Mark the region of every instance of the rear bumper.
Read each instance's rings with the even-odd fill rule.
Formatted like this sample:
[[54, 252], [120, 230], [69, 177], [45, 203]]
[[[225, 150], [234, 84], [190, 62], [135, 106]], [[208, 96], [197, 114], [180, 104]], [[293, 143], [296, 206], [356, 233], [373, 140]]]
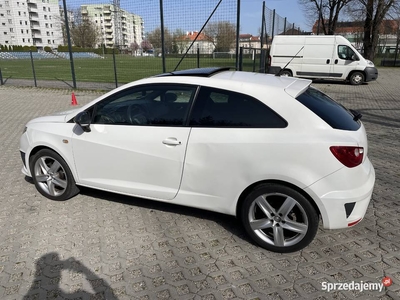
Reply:
[[377, 68], [373, 67], [366, 67], [365, 70], [365, 74], [366, 74], [365, 78], [365, 82], [372, 81], [372, 80], [376, 80], [378, 77], [378, 72]]
[[322, 179], [305, 189], [306, 192], [314, 198], [319, 208], [322, 218], [324, 228], [331, 229], [347, 228], [356, 224], [364, 217], [371, 198], [375, 181], [375, 171], [367, 157], [361, 166], [354, 168], [349, 168], [345, 167], [334, 173]]

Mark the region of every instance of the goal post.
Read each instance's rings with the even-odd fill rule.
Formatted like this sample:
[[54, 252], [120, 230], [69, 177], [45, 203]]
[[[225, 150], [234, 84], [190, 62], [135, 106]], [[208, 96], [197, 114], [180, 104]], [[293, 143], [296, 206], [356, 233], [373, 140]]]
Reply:
[[229, 59], [233, 59], [235, 58], [235, 54], [231, 52], [213, 52], [212, 56], [214, 60], [215, 59], [222, 58]]

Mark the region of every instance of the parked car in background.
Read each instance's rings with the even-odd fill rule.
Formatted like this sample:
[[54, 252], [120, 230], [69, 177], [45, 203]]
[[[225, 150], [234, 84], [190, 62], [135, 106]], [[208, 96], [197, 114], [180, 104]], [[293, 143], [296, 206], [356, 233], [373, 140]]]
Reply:
[[84, 106], [71, 111], [34, 119], [27, 124], [20, 141], [20, 150], [23, 163], [22, 173], [32, 178], [37, 189], [43, 196], [55, 200], [65, 200], [78, 194], [81, 186], [154, 200], [199, 208], [235, 216], [240, 219], [250, 237], [259, 245], [271, 251], [290, 252], [302, 249], [312, 241], [317, 231], [320, 217], [326, 229], [345, 228], [357, 224], [363, 218], [372, 194], [375, 178], [374, 169], [368, 158], [368, 144], [365, 129], [357, 112], [348, 110], [320, 91], [310, 86], [310, 80], [247, 72], [231, 71], [227, 68], [207, 68], [172, 72], [133, 82], [113, 90]]
[[273, 39], [270, 51], [269, 60], [270, 72], [275, 74], [280, 71], [282, 76], [290, 76], [314, 79], [323, 79], [347, 81], [354, 85], [360, 85], [366, 82], [378, 79], [378, 72], [373, 63], [362, 56], [351, 44], [344, 36], [335, 35], [328, 36], [324, 35], [311, 36], [303, 35], [277, 35]]

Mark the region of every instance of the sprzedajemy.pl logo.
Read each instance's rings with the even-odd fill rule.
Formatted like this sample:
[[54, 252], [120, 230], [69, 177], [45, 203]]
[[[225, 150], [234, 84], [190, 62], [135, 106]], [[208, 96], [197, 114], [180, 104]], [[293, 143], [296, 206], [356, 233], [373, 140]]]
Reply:
[[384, 277], [381, 283], [377, 283], [365, 282], [362, 281], [358, 282], [350, 281], [352, 282], [338, 283], [322, 282], [322, 290], [327, 292], [334, 291], [349, 291], [354, 290], [362, 292], [363, 291], [377, 291], [381, 292], [382, 291], [384, 287], [388, 287], [392, 285], [392, 279], [389, 277]]

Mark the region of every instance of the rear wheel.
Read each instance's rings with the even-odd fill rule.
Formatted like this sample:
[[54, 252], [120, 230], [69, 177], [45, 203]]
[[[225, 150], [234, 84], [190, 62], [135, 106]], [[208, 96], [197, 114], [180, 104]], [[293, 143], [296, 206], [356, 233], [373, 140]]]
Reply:
[[289, 70], [285, 70], [287, 69], [283, 70], [281, 73], [281, 76], [286, 77], [292, 77], [292, 72]]
[[262, 247], [268, 250], [281, 253], [298, 251], [309, 245], [315, 236], [319, 225], [319, 217], [316, 211], [309, 201], [301, 194], [297, 191], [293, 189], [283, 185], [272, 183], [258, 185], [245, 199], [242, 207], [241, 216], [243, 224], [247, 232], [254, 241]]
[[360, 85], [364, 83], [365, 78], [363, 73], [361, 72], [353, 72], [350, 76], [349, 80], [351, 85]]
[[51, 150], [47, 149], [42, 149], [32, 156], [30, 167], [33, 180], [38, 191], [44, 196], [53, 200], [66, 200], [76, 195], [80, 191], [76, 185], [71, 172], [68, 166], [62, 158], [58, 154]]

